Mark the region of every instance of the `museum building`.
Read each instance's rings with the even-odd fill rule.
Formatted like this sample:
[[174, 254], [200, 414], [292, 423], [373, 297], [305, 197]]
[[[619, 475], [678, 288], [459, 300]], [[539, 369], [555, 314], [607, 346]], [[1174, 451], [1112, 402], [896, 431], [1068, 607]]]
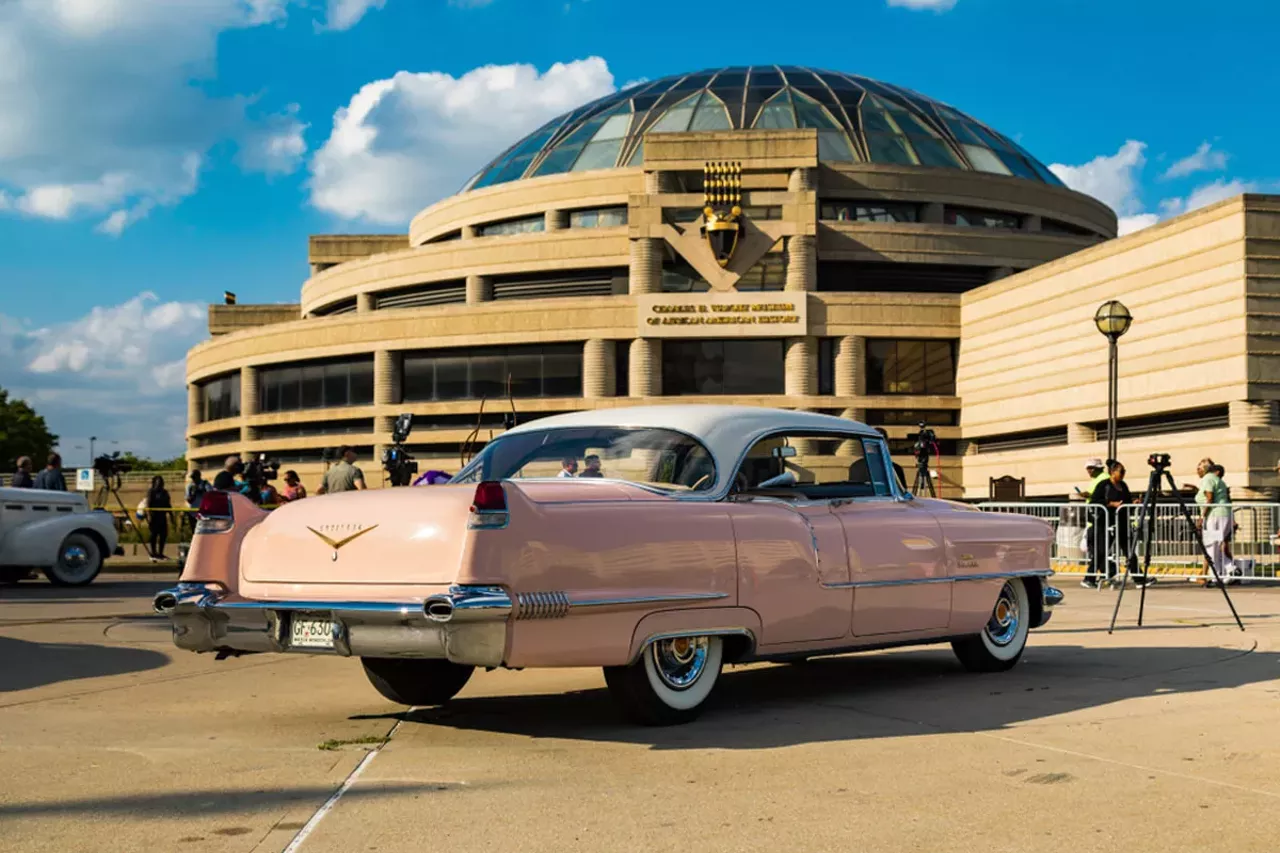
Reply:
[[1221, 457], [1233, 488], [1266, 493], [1276, 482], [1276, 400], [1280, 400], [1280, 198], [1245, 195], [1116, 240], [1116, 214], [1097, 200], [1069, 189], [1016, 142], [960, 111], [906, 89], [851, 74], [787, 66], [719, 68], [637, 84], [558, 117], [508, 148], [451, 196], [419, 212], [406, 234], [313, 236], [299, 305], [210, 305], [210, 339], [188, 353], [188, 457], [196, 468], [217, 469], [229, 453], [264, 453], [316, 484], [327, 447], [354, 445], [371, 480], [398, 413], [416, 416], [408, 447], [424, 467], [451, 471], [508, 422], [581, 409], [655, 403], [736, 403], [827, 412], [883, 428], [907, 470], [915, 424], [927, 421], [941, 439], [934, 469], [943, 496], [985, 497], [994, 477], [1020, 478], [1028, 495], [1065, 495], [1081, 477], [1083, 458], [1102, 454], [1106, 426], [1106, 343], [1093, 326], [1093, 310], [1107, 298], [1125, 301], [1136, 320], [1120, 346], [1120, 454], [1134, 470], [1154, 442], [1175, 452], [1175, 471], [1195, 467], [1189, 453]]

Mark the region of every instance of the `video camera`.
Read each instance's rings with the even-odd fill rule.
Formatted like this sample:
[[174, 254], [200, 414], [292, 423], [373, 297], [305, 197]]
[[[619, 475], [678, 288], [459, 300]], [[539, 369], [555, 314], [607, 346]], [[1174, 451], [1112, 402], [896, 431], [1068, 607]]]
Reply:
[[919, 431], [915, 437], [915, 443], [913, 447], [913, 453], [918, 466], [927, 466], [930, 458], [936, 455], [939, 449], [936, 433], [928, 427], [926, 422], [918, 422]]
[[243, 465], [243, 473], [244, 479], [256, 493], [262, 491], [268, 481], [277, 480], [280, 463], [274, 460], [267, 461], [265, 454], [258, 454], [257, 458], [251, 459], [248, 463]]
[[381, 460], [384, 469], [388, 475], [392, 486], [409, 486], [413, 477], [418, 471], [418, 464], [403, 446], [412, 431], [413, 414], [401, 413], [394, 422], [392, 433], [392, 446], [383, 450]]
[[1167, 469], [1171, 463], [1171, 458], [1169, 453], [1153, 453], [1149, 455], [1147, 462], [1149, 466], [1158, 470]]
[[97, 474], [105, 480], [115, 479], [118, 481], [121, 474], [127, 473], [132, 470], [132, 463], [119, 459], [119, 450], [109, 455], [104, 454], [94, 459], [92, 467]]

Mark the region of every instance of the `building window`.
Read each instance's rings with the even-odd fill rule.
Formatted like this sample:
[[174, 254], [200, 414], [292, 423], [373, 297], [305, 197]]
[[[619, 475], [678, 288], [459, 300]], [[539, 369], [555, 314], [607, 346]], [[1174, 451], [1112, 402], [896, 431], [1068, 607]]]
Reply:
[[541, 346], [518, 346], [460, 350], [445, 350], [406, 354], [403, 359], [404, 401], [439, 401], [506, 397], [509, 393], [512, 398], [582, 397], [582, 344], [558, 344]]
[[951, 340], [898, 340], [874, 339], [867, 342], [867, 394], [872, 395], [922, 395], [955, 396], [956, 342]]
[[619, 397], [629, 396], [629, 372], [630, 340], [625, 340], [614, 341], [615, 349], [615, 395]]
[[373, 403], [373, 361], [371, 357], [364, 358], [309, 362], [263, 369], [260, 373], [261, 412], [271, 412], [366, 405]]
[[817, 375], [818, 385], [817, 394], [822, 395], [835, 395], [835, 363], [838, 340], [834, 338], [821, 338], [818, 343]]
[[238, 371], [199, 384], [201, 418], [203, 423], [239, 416], [241, 411], [240, 384], [240, 374]]
[[1088, 229], [1079, 227], [1071, 224], [1051, 219], [1045, 218], [1042, 222], [1041, 230], [1046, 233], [1086, 237], [1095, 237], [1100, 236]]
[[918, 222], [920, 208], [917, 204], [886, 202], [868, 202], [851, 201], [825, 203], [821, 204], [820, 219], [830, 221], [848, 221], [892, 223], [897, 222]]
[[891, 409], [889, 410], [868, 410], [866, 414], [866, 423], [875, 426], [916, 426], [923, 421], [932, 427], [943, 426], [957, 426], [959, 412], [955, 410], [923, 410]]
[[1021, 218], [1014, 214], [968, 208], [951, 207], [947, 206], [944, 211], [944, 222], [949, 225], [1016, 230], [1020, 228]]
[[662, 341], [662, 367], [663, 395], [668, 396], [699, 395], [767, 395], [784, 393], [784, 342], [780, 339], [756, 340], [669, 340]]
[[539, 232], [543, 232], [545, 228], [545, 216], [540, 215], [489, 223], [476, 226], [476, 236], [499, 236]]
[[624, 226], [628, 224], [628, 207], [611, 207], [573, 211], [569, 214], [569, 223], [571, 228], [595, 228]]
[[[781, 252], [768, 254], [742, 275], [736, 286], [736, 290], [741, 292], [781, 291], [785, 289], [786, 279], [786, 256]], [[662, 275], [662, 292], [686, 293], [691, 292], [709, 292], [710, 285], [691, 267], [680, 260], [673, 263], [664, 264]]]

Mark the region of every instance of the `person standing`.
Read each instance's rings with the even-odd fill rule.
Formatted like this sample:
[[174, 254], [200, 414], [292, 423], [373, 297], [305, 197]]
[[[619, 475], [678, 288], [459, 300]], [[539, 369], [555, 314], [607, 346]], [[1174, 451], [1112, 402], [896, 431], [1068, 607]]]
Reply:
[[326, 472], [318, 494], [336, 493], [355, 490], [365, 490], [366, 486], [363, 472], [354, 464], [357, 459], [357, 455], [351, 446], [343, 446], [340, 451], [341, 460]]
[[[1107, 526], [1105, 522], [1106, 516], [1101, 510], [1086, 508], [1086, 537], [1088, 556], [1088, 570], [1080, 586], [1097, 590], [1101, 578], [1107, 573], [1106, 558], [1106, 540]], [[1093, 498], [1099, 487], [1108, 477], [1107, 468], [1099, 457], [1087, 460], [1085, 467], [1090, 480], [1084, 490], [1077, 487], [1076, 491], [1090, 506], [1094, 505]]]
[[305, 488], [300, 481], [298, 474], [293, 470], [287, 470], [284, 477], [285, 486], [280, 496], [284, 501], [290, 502], [304, 498], [308, 495]]
[[172, 509], [171, 497], [165, 488], [163, 476], [157, 475], [152, 478], [151, 484], [146, 496], [147, 516], [149, 531], [149, 546], [152, 561], [163, 560], [167, 540], [169, 523], [168, 511]]
[[576, 458], [563, 458], [560, 472], [556, 476], [559, 478], [570, 478], [574, 477], [578, 470], [578, 463]]
[[[1201, 478], [1195, 500], [1200, 509], [1197, 525], [1203, 535], [1203, 542], [1218, 576], [1224, 579], [1228, 578], [1225, 544], [1233, 517], [1229, 493], [1212, 459], [1206, 457], [1200, 461], [1197, 467], [1197, 473]], [[1212, 585], [1215, 581], [1209, 577], [1207, 584]]]
[[22, 456], [17, 459], [17, 467], [10, 484], [14, 488], [33, 488], [34, 484], [34, 480], [32, 474], [32, 463], [30, 457]]
[[239, 455], [235, 454], [227, 457], [224, 467], [215, 477], [212, 489], [220, 491], [241, 491], [236, 482], [236, 476], [243, 471], [243, 464]]
[[604, 476], [601, 470], [601, 461], [599, 456], [593, 454], [584, 457], [585, 469], [577, 476], [580, 478], [603, 478]]
[[212, 489], [209, 481], [203, 479], [202, 474], [199, 470], [193, 470], [189, 476], [190, 481], [186, 487], [184, 498], [189, 512], [183, 514], [183, 518], [193, 533], [194, 529], [195, 512], [200, 508], [204, 495]]
[[33, 488], [67, 492], [66, 484], [61, 469], [61, 456], [56, 453], [50, 453], [47, 460], [47, 467], [34, 477]]
[[[1119, 563], [1128, 558], [1132, 531], [1127, 518], [1122, 525], [1118, 510], [1122, 506], [1134, 503], [1134, 498], [1125, 480], [1126, 470], [1121, 462], [1112, 460], [1108, 472], [1108, 478], [1100, 483], [1093, 493], [1091, 504], [1105, 506], [1108, 528], [1116, 530], [1116, 553], [1114, 562], [1109, 560], [1106, 568], [1108, 581], [1114, 586], [1119, 582]], [[1153, 585], [1156, 579], [1136, 574], [1138, 568], [1136, 560], [1128, 566], [1130, 574], [1139, 588]]]

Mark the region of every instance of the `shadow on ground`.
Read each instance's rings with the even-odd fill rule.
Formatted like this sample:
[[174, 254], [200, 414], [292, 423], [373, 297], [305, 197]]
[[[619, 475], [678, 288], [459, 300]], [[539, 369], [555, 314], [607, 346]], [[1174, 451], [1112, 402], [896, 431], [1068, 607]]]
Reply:
[[[157, 794], [113, 795], [31, 803], [0, 803], [0, 821], [41, 816], [79, 816], [124, 815], [141, 818], [197, 817], [204, 815], [231, 815], [242, 817], [247, 814], [267, 812], [300, 805], [312, 805], [333, 795], [333, 786], [299, 786], [272, 790], [187, 790]], [[344, 802], [398, 794], [440, 791], [454, 786], [444, 784], [422, 783], [383, 783], [349, 788], [344, 795]], [[214, 834], [240, 834], [233, 831]]]
[[0, 586], [0, 615], [4, 614], [4, 607], [20, 604], [55, 604], [61, 602], [89, 602], [128, 599], [144, 602], [149, 610], [150, 598], [157, 592], [176, 584], [176, 571], [172, 577], [157, 575], [153, 579], [139, 580], [97, 580], [84, 587], [61, 587], [52, 585], [42, 577], [36, 580], [24, 581], [15, 585]]
[[157, 669], [169, 662], [169, 656], [155, 651], [118, 646], [107, 646], [80, 644], [41, 643], [0, 636], [0, 693], [24, 690], [56, 683]]
[[977, 675], [963, 671], [945, 646], [883, 654], [818, 659], [797, 665], [761, 665], [724, 671], [704, 715], [692, 725], [654, 729], [626, 724], [605, 689], [560, 694], [456, 699], [447, 706], [388, 715], [412, 724], [543, 737], [644, 744], [657, 749], [762, 749], [809, 743], [956, 732], [986, 731], [1140, 697], [1228, 688], [1280, 679], [1280, 655], [1269, 652], [1208, 648], [1095, 648], [1060, 646], [1029, 649], [1021, 664], [1008, 673]]

